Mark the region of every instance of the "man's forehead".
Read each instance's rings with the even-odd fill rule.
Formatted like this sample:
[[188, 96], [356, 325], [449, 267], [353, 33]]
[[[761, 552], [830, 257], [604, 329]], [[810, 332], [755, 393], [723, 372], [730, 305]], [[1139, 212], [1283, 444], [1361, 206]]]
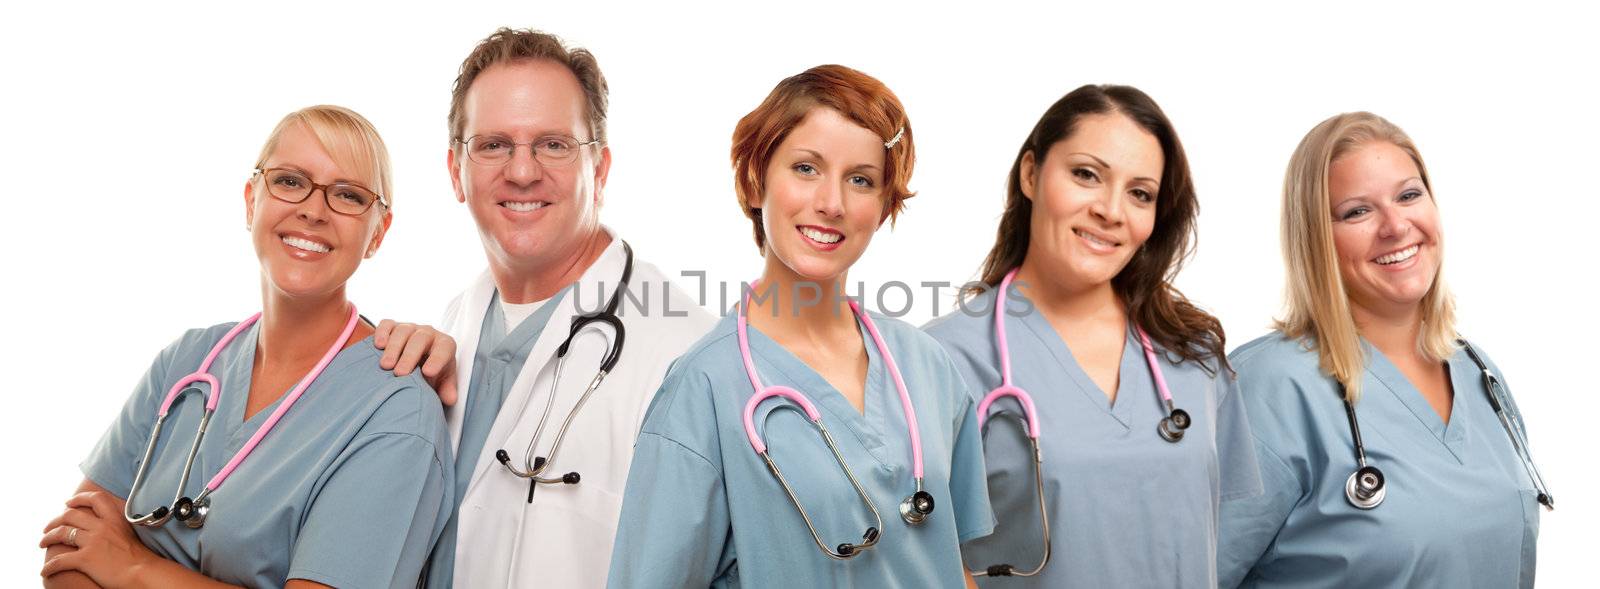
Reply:
[[500, 63], [485, 69], [473, 82], [467, 93], [464, 108], [466, 130], [470, 135], [485, 132], [520, 132], [577, 134], [585, 128], [586, 97], [576, 76], [562, 64], [546, 59], [534, 59]]

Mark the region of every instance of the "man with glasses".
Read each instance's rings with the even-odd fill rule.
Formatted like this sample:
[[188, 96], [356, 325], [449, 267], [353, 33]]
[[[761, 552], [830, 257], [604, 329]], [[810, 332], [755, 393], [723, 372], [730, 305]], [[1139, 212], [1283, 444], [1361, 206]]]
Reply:
[[[456, 340], [454, 379], [461, 397], [445, 412], [455, 437], [458, 509], [430, 559], [429, 587], [604, 586], [635, 439], [645, 412], [670, 363], [710, 328], [714, 319], [651, 265], [634, 260], [632, 250], [598, 219], [612, 156], [606, 141], [607, 86], [594, 57], [584, 49], [568, 49], [557, 37], [536, 31], [501, 29], [480, 43], [463, 63], [451, 97], [448, 166], [456, 196], [472, 212], [488, 261], [488, 270], [448, 307], [441, 329]], [[385, 363], [399, 361], [401, 371], [413, 367], [429, 346], [427, 331], [384, 323]], [[436, 373], [452, 354], [434, 342], [423, 372]]]

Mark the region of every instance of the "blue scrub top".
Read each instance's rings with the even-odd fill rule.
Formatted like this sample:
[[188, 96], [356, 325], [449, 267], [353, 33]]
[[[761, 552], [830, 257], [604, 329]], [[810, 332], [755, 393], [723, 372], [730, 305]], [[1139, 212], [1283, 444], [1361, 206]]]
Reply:
[[[1157, 345], [1158, 359], [1176, 406], [1188, 412], [1194, 421], [1179, 443], [1166, 442], [1156, 430], [1165, 413], [1136, 331], [1125, 333], [1115, 404], [1083, 371], [1057, 332], [1036, 306], [1028, 307], [1014, 286], [1005, 323], [1014, 384], [1032, 396], [1039, 415], [1044, 487], [1052, 537], [1050, 561], [1037, 577], [978, 577], [984, 587], [1214, 587], [1218, 505], [1262, 492], [1244, 407], [1225, 368], [1219, 377], [1216, 363], [1180, 362]], [[993, 535], [963, 545], [965, 563], [974, 570], [1005, 562], [1024, 572], [1038, 565], [1043, 553], [1033, 461], [1019, 402], [1008, 396], [992, 405], [983, 429], [990, 498], [999, 520]], [[979, 401], [1002, 382], [992, 309], [997, 290], [991, 289], [964, 304], [978, 317], [960, 310], [932, 321], [924, 329], [949, 351]]]
[[1219, 566], [1222, 587], [1532, 587], [1539, 517], [1534, 490], [1510, 441], [1487, 400], [1481, 372], [1463, 350], [1447, 360], [1454, 396], [1448, 426], [1388, 358], [1363, 340], [1367, 363], [1356, 411], [1369, 463], [1383, 471], [1388, 489], [1384, 503], [1366, 512], [1348, 504], [1344, 491], [1346, 480], [1357, 467], [1352, 437], [1337, 383], [1319, 370], [1317, 353], [1275, 332], [1236, 349], [1230, 357], [1239, 374], [1267, 492], [1258, 498], [1224, 505]]
[[568, 289], [562, 289], [507, 334], [506, 319], [497, 291], [491, 298], [480, 327], [480, 333], [463, 412], [461, 433], [456, 454], [455, 472], [462, 474], [456, 478], [449, 514], [449, 521], [429, 560], [426, 583], [427, 587], [448, 587], [453, 584], [455, 559], [458, 540], [459, 508], [488, 436], [510, 389], [520, 374], [532, 349], [556, 308]]
[[[452, 501], [453, 466], [448, 433], [437, 396], [416, 373], [402, 378], [378, 367], [380, 353], [367, 338], [341, 351], [231, 476], [211, 496], [211, 510], [203, 528], [191, 529], [174, 519], [157, 528], [133, 526], [140, 540], [158, 554], [222, 582], [250, 587], [282, 587], [288, 579], [303, 579], [341, 588], [414, 587], [427, 555], [443, 529]], [[190, 330], [161, 353], [82, 467], [86, 477], [119, 497], [127, 497], [165, 394], [175, 382], [197, 369], [210, 349], [234, 324]], [[260, 324], [242, 331], [221, 353], [211, 367], [223, 389], [184, 494], [194, 498], [277, 407], [281, 399], [246, 420], [244, 415]], [[173, 405], [133, 511], [144, 515], [172, 500], [210, 388], [201, 383]]]
[[[959, 543], [988, 534], [994, 524], [983, 479], [982, 454], [972, 402], [954, 365], [934, 341], [905, 323], [875, 315], [875, 322], [899, 366], [917, 413], [925, 463], [925, 490], [935, 496], [936, 508], [920, 526], [907, 525], [898, 515], [898, 504], [914, 490], [910, 443], [899, 394], [865, 328], [860, 328], [869, 358], [863, 415], [812, 369], [753, 326], [749, 328], [750, 349], [764, 385], [788, 385], [805, 393], [817, 408], [843, 456], [877, 508], [883, 523], [879, 544], [849, 561], [830, 560], [815, 544], [798, 511], [747, 440], [742, 421], [743, 405], [755, 394], [741, 362], [734, 315], [729, 315], [676, 363], [653, 400], [636, 445], [610, 570], [610, 587], [963, 587]], [[776, 397], [763, 402], [753, 417], [772, 457], [800, 498], [826, 543], [858, 542], [873, 519], [811, 422], [796, 411], [775, 409], [792, 402]]]

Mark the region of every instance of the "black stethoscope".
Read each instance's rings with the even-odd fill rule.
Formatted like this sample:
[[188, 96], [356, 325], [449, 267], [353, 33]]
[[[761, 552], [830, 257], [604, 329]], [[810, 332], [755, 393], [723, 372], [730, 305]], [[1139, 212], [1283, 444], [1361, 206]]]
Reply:
[[[1537, 492], [1537, 501], [1548, 509], [1553, 511], [1553, 497], [1548, 491], [1526, 447], [1525, 432], [1519, 419], [1506, 411], [1502, 385], [1468, 341], [1458, 338], [1457, 343], [1463, 347], [1471, 359], [1481, 371], [1488, 400], [1504, 430], [1507, 434]], [[1345, 484], [1345, 493], [1348, 501], [1356, 508], [1366, 510], [1372, 509], [1381, 504], [1386, 496], [1386, 481], [1382, 471], [1375, 466], [1368, 464], [1354, 407], [1345, 394], [1344, 386], [1340, 382], [1340, 390], [1354, 443], [1358, 469], [1350, 475]]]
[[[532, 503], [534, 493], [539, 484], [578, 484], [581, 479], [580, 473], [573, 471], [554, 477], [543, 477], [545, 472], [554, 461], [563, 439], [575, 417], [619, 360], [624, 347], [625, 331], [623, 323], [616, 313], [619, 307], [622, 294], [628, 285], [633, 267], [633, 253], [628, 243], [624, 240], [625, 266], [620, 280], [604, 310], [574, 317], [567, 337], [557, 350], [555, 371], [542, 415], [528, 444], [522, 470], [511, 464], [509, 453], [504, 449], [496, 450], [496, 458], [510, 473], [530, 481], [528, 502]], [[616, 335], [608, 344], [598, 371], [561, 424], [547, 456], [535, 456], [535, 447], [547, 422], [551, 412], [567, 354], [574, 339], [582, 329], [596, 323], [610, 325]]]

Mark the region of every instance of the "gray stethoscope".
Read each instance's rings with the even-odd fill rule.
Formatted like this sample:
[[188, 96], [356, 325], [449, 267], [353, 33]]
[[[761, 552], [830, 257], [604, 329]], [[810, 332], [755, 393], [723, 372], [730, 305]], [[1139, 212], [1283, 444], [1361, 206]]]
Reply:
[[[633, 267], [633, 253], [628, 243], [624, 240], [625, 266], [619, 283], [613, 292], [604, 310], [574, 317], [567, 337], [557, 350], [556, 365], [543, 413], [527, 446], [523, 468], [519, 469], [511, 463], [509, 453], [504, 449], [496, 450], [496, 459], [511, 473], [518, 477], [530, 480], [527, 503], [532, 503], [534, 493], [539, 484], [578, 484], [581, 479], [580, 473], [572, 471], [553, 478], [543, 476], [548, 467], [553, 464], [565, 435], [575, 417], [619, 360], [624, 347], [625, 331], [622, 321], [616, 314], [623, 293], [628, 285]], [[574, 339], [582, 329], [596, 323], [611, 325], [616, 336], [609, 342], [598, 371], [563, 421], [549, 450], [549, 457], [535, 456], [535, 448], [552, 410], [567, 354]]]
[[[1548, 491], [1526, 447], [1525, 431], [1519, 418], [1507, 413], [1502, 385], [1469, 342], [1458, 338], [1457, 343], [1463, 347], [1471, 359], [1481, 371], [1488, 400], [1503, 428], [1506, 432], [1537, 493], [1537, 501], [1548, 509], [1553, 510], [1553, 497]], [[1386, 496], [1387, 487], [1384, 475], [1377, 467], [1368, 464], [1353, 404], [1348, 400], [1341, 382], [1341, 396], [1345, 396], [1344, 405], [1354, 443], [1358, 468], [1346, 481], [1345, 492], [1347, 499], [1354, 507], [1365, 510], [1373, 509], [1382, 503]]]

